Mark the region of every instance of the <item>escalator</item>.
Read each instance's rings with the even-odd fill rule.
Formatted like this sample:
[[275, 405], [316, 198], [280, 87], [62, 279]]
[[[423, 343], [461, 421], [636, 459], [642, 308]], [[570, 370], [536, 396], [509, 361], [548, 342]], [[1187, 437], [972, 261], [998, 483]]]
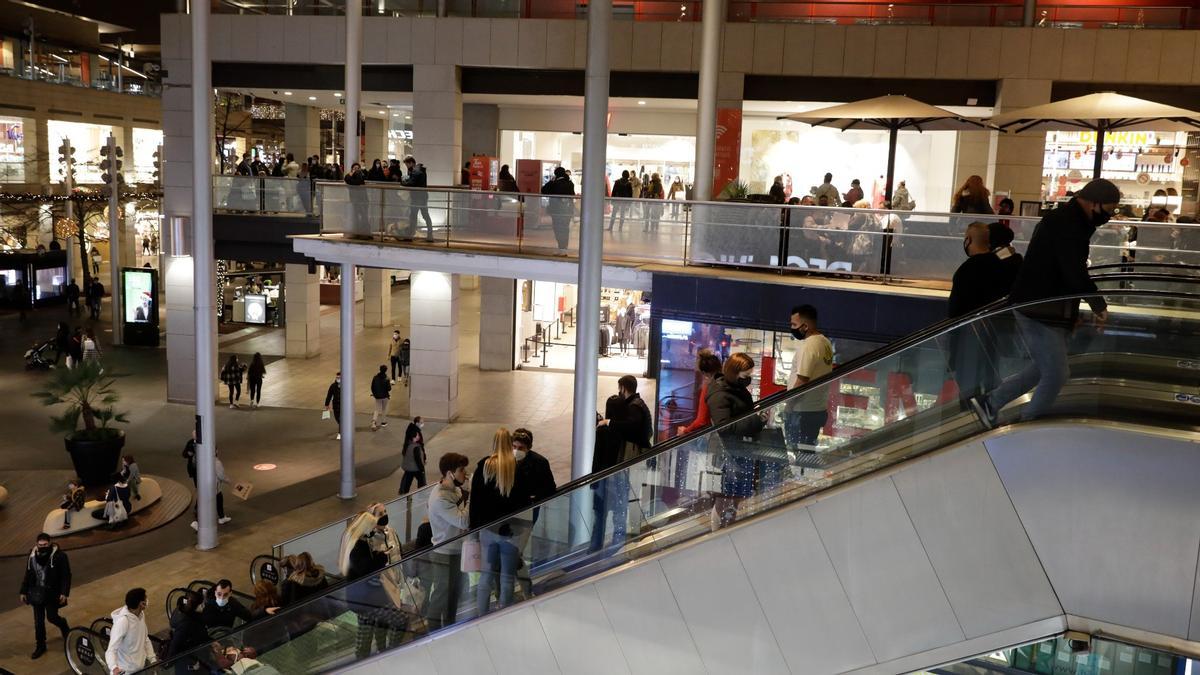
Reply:
[[[239, 672], [238, 664], [215, 655], [241, 651], [255, 666], [283, 672], [472, 672], [907, 672], [1057, 635], [1070, 627], [1152, 643], [1200, 642], [1200, 597], [1194, 597], [1200, 541], [1200, 493], [1193, 484], [1200, 471], [1200, 347], [1200, 295], [1155, 285], [1188, 283], [1147, 274], [1126, 276], [1100, 284], [1111, 311], [1105, 328], [1074, 330], [1068, 345], [1069, 377], [1045, 417], [1022, 421], [1028, 394], [1001, 411], [999, 428], [989, 431], [962, 404], [946, 363], [953, 352], [957, 368], [976, 367], [990, 387], [1031, 363], [1013, 313], [1053, 302], [990, 309], [934, 327], [838, 368], [829, 376], [760, 402], [756, 409], [776, 429], [796, 396], [823, 389], [839, 412], [815, 455], [798, 455], [771, 432], [752, 440], [731, 438], [722, 426], [669, 442], [641, 458], [573, 483], [535, 508], [489, 525], [530, 533], [524, 556], [533, 583], [516, 585], [513, 605], [500, 611], [478, 573], [467, 574], [455, 624], [432, 631], [417, 604], [450, 575], [447, 547], [477, 537], [478, 531], [413, 555], [375, 575], [353, 581], [182, 657], [215, 672]], [[716, 529], [710, 513], [734, 454], [754, 465], [753, 493], [739, 502], [733, 526]], [[596, 503], [624, 505], [627, 515], [608, 525], [613, 509], [596, 510]], [[969, 364], [962, 360], [964, 341], [977, 346]]]

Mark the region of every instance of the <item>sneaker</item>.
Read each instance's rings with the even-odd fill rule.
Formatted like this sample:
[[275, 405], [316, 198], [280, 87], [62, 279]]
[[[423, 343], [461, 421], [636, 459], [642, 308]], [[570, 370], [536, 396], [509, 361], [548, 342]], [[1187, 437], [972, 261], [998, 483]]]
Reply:
[[218, 519], [218, 524], [223, 525], [229, 523], [232, 519], [233, 518], [227, 516]]
[[198, 531], [198, 521], [192, 521], [191, 524], [191, 528], [194, 530]]
[[39, 659], [42, 656], [47, 652], [46, 645], [38, 645], [32, 653], [30, 657], [33, 660]]
[[341, 440], [341, 436], [340, 432], [336, 434], [335, 440]]
[[996, 414], [987, 398], [979, 397], [970, 397], [969, 402], [980, 422], [986, 429], [993, 429], [996, 425]]
[[382, 427], [386, 427], [388, 424], [389, 423], [385, 420], [386, 421], [382, 421], [380, 425]]
[[392, 380], [391, 378], [391, 384], [394, 385], [397, 383], [397, 380], [393, 378]]
[[228, 409], [234, 409], [235, 407], [236, 406], [232, 403], [230, 403], [228, 407], [230, 408]]

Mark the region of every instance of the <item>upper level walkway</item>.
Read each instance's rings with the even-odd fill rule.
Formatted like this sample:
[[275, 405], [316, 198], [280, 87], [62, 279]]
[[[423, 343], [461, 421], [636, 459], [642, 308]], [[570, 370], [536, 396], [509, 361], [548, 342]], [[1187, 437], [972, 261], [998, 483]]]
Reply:
[[[907, 294], [945, 293], [963, 257], [963, 232], [969, 222], [1000, 222], [1012, 229], [1016, 249], [1023, 252], [1038, 222], [1037, 218], [933, 212], [792, 206], [774, 204], [607, 198], [605, 205], [603, 251], [605, 283], [620, 288], [648, 288], [650, 274], [665, 273], [742, 278], [772, 283], [834, 284], [864, 284]], [[307, 215], [320, 221], [319, 235], [296, 238], [294, 250], [316, 259], [387, 268], [412, 269], [566, 281], [574, 281], [581, 223], [579, 198], [441, 188], [407, 188], [384, 182], [360, 186], [295, 179], [215, 177], [213, 207], [219, 211], [252, 214]], [[1115, 220], [1098, 230], [1091, 242], [1092, 266], [1130, 261], [1200, 264], [1200, 225]]]

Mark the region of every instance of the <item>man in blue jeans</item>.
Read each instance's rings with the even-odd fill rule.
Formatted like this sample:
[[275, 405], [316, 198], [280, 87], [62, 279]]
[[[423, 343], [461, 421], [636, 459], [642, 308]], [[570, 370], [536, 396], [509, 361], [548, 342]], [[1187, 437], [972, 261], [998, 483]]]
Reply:
[[[831, 342], [817, 327], [817, 308], [807, 304], [794, 307], [790, 315], [790, 328], [792, 337], [799, 342], [795, 348], [788, 384], [789, 389], [803, 387], [813, 380], [829, 374], [833, 366], [833, 350]], [[784, 420], [787, 446], [789, 450], [801, 453], [815, 453], [820, 432], [828, 420], [829, 389], [826, 385], [802, 395], [795, 397], [788, 402]]]
[[1107, 321], [1107, 306], [1102, 296], [1085, 296], [1098, 290], [1088, 273], [1089, 242], [1096, 229], [1110, 220], [1121, 199], [1121, 192], [1111, 181], [1097, 178], [1077, 192], [1072, 200], [1047, 214], [1036, 227], [1009, 299], [1015, 304], [1044, 301], [1015, 311], [1018, 329], [1029, 351], [1031, 363], [1019, 373], [1007, 379], [988, 395], [973, 397], [970, 401], [982, 424], [989, 429], [995, 427], [1000, 409], [1035, 386], [1030, 405], [1022, 411], [1021, 420], [1031, 420], [1047, 414], [1069, 376], [1067, 360], [1067, 341], [1079, 318], [1079, 299], [1047, 300], [1059, 296], [1084, 295], [1092, 311], [1094, 323], [1099, 327]]

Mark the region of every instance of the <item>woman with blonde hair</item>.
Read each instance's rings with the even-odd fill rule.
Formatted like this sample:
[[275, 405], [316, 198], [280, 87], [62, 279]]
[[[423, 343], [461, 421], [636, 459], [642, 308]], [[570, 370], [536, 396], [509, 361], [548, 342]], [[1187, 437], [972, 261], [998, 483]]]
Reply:
[[987, 214], [994, 214], [993, 208], [990, 203], [990, 191], [984, 186], [983, 179], [977, 175], [970, 175], [955, 196], [952, 207], [952, 213]]
[[[494, 434], [492, 453], [479, 462], [473, 476], [469, 512], [470, 529], [481, 527], [521, 510], [530, 505], [529, 491], [518, 484], [517, 460], [512, 445], [512, 436], [506, 428], [500, 426]], [[512, 518], [503, 523], [480, 531], [480, 547], [483, 570], [477, 589], [477, 616], [488, 613], [492, 588], [499, 574], [499, 587], [497, 591], [500, 608], [511, 604], [516, 574], [520, 560], [519, 530], [529, 525], [525, 522]]]
[[344, 593], [358, 619], [356, 656], [361, 659], [371, 655], [373, 643], [380, 652], [401, 644], [407, 632], [423, 632], [424, 622], [421, 611], [423, 597], [419, 589], [411, 586], [396, 563], [401, 560], [401, 546], [395, 531], [389, 527], [386, 506], [376, 502], [351, 520], [343, 534], [339, 555], [339, 569], [349, 583]]

